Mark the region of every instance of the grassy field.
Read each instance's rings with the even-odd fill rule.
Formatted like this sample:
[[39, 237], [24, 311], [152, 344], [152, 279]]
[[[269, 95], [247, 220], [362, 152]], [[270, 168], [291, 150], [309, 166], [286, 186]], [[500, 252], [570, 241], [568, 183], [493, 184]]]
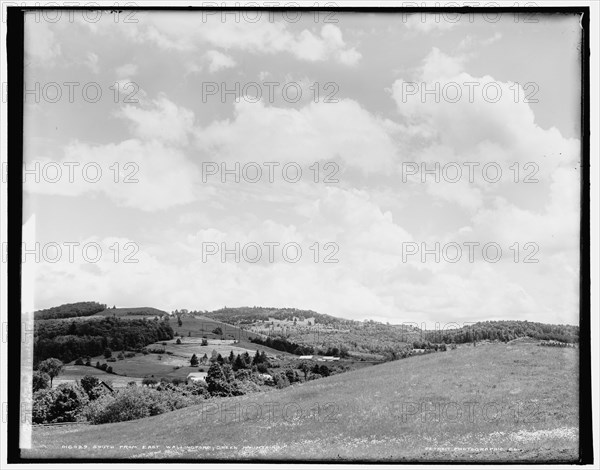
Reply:
[[395, 361], [285, 388], [240, 397], [208, 400], [206, 404], [136, 421], [94, 426], [50, 428], [35, 428], [33, 432], [34, 449], [22, 451], [25, 457], [172, 459], [315, 460], [428, 461], [452, 460], [465, 461], [519, 461], [576, 460], [578, 450], [578, 402], [577, 349], [547, 348], [525, 343], [502, 344], [481, 345]]
[[[119, 375], [134, 378], [153, 377], [159, 379], [163, 377], [172, 378], [185, 378], [189, 373], [199, 371], [197, 367], [190, 367], [190, 359], [194, 353], [200, 360], [205, 354], [210, 358], [213, 350], [227, 358], [232, 350], [236, 354], [242, 354], [246, 352], [254, 357], [256, 350], [264, 351], [270, 356], [294, 357], [288, 354], [242, 340], [239, 344], [214, 344], [221, 340], [212, 338], [208, 340], [210, 345], [202, 346], [202, 337], [185, 337], [181, 340], [181, 344], [177, 344], [175, 339], [148, 345], [148, 349], [162, 349], [166, 352], [162, 354], [151, 353], [146, 355], [138, 353], [133, 357], [109, 362], [101, 355], [90, 358], [92, 365], [106, 363], [113, 368], [113, 372], [118, 375], [108, 374], [92, 367], [76, 366], [72, 362], [68, 367], [73, 368], [80, 368], [90, 375], [95, 375], [99, 372], [108, 375], [120, 383]], [[117, 358], [118, 352], [113, 350], [113, 357]], [[208, 364], [202, 364], [198, 367], [208, 368]]]
[[66, 365], [60, 375], [53, 380], [53, 386], [56, 386], [62, 383], [74, 382], [79, 380], [86, 375], [90, 375], [95, 376], [109, 384], [114, 388], [126, 387], [128, 383], [132, 381], [141, 386], [142, 379], [134, 376], [123, 376], [111, 374], [95, 368], [86, 366]]
[[[186, 377], [188, 373], [197, 371], [198, 367], [190, 367], [190, 358], [195, 353], [200, 360], [206, 352], [209, 359], [213, 350], [227, 358], [232, 350], [236, 354], [247, 352], [254, 357], [255, 350], [243, 348], [236, 344], [228, 344], [201, 346], [201, 338], [184, 338], [181, 344], [176, 344], [175, 340], [165, 341], [166, 347], [160, 342], [148, 346], [149, 349], [156, 348], [161, 348], [172, 354], [145, 354], [137, 353], [135, 357], [127, 358], [113, 362], [109, 362], [102, 356], [93, 357], [91, 362], [94, 366], [96, 362], [105, 363], [111, 366], [116, 374], [134, 377], [148, 377], [152, 376], [156, 378], [167, 377]], [[91, 375], [98, 369], [88, 367]], [[113, 352], [113, 357], [117, 357], [117, 352]], [[199, 366], [208, 368], [208, 364]]]

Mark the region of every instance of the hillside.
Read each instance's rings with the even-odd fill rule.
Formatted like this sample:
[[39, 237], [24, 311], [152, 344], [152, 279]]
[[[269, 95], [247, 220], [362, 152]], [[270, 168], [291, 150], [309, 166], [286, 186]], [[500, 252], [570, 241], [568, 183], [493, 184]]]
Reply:
[[245, 324], [253, 323], [260, 320], [266, 320], [271, 317], [281, 320], [295, 316], [303, 319], [308, 318], [315, 318], [318, 323], [324, 324], [344, 322], [348, 322], [352, 323], [353, 321], [315, 312], [311, 310], [305, 310], [293, 308], [259, 307], [247, 307], [229, 308], [225, 308], [209, 312], [204, 312], [202, 316], [233, 324]]
[[129, 317], [138, 317], [142, 316], [147, 317], [152, 317], [152, 318], [156, 316], [160, 317], [164, 315], [169, 315], [168, 312], [154, 308], [150, 307], [135, 307], [131, 308], [123, 307], [118, 308], [108, 308], [95, 314], [97, 316], [106, 316]]
[[379, 461], [435, 460], [522, 461], [575, 460], [578, 452], [578, 404], [577, 349], [544, 348], [529, 343], [460, 346], [457, 350], [399, 360], [277, 390], [232, 398], [206, 400], [206, 404], [140, 420], [113, 424], [50, 428], [36, 427], [33, 431], [34, 450], [22, 451], [26, 457], [124, 458], [289, 460], [352, 459]]
[[282, 337], [291, 342], [306, 346], [310, 346], [324, 353], [330, 348], [344, 349], [354, 356], [390, 359], [399, 356], [407, 347], [426, 348], [439, 343], [455, 343], [459, 344], [485, 340], [506, 342], [521, 337], [527, 336], [540, 340], [552, 340], [577, 344], [579, 336], [579, 327], [570, 325], [557, 325], [515, 320], [479, 322], [461, 326], [452, 323], [453, 328], [441, 328], [438, 323], [435, 330], [420, 329], [416, 323], [391, 324], [372, 321], [356, 321], [343, 319], [311, 311], [287, 308], [239, 307], [241, 308], [226, 308], [202, 314], [206, 317], [239, 326], [251, 332], [274, 337]]

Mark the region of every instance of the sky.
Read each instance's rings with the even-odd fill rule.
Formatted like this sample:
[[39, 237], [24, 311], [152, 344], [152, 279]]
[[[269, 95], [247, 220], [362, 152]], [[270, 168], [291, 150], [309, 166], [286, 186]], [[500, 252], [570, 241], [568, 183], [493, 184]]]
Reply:
[[163, 309], [209, 310], [240, 306], [297, 307], [351, 319], [390, 322], [461, 322], [506, 319], [578, 324], [580, 147], [579, 17], [556, 15], [531, 17], [464, 15], [455, 17], [374, 13], [294, 14], [247, 12], [243, 15], [194, 12], [140, 11], [124, 13], [29, 12], [25, 28], [24, 222], [34, 227], [39, 259], [31, 251], [24, 261], [34, 272], [33, 303], [36, 309], [89, 299], [121, 307], [150, 306]]

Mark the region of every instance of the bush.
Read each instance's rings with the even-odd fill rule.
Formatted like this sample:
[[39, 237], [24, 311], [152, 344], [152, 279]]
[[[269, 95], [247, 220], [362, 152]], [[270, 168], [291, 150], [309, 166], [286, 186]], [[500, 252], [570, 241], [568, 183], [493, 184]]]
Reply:
[[119, 360], [123, 360], [125, 356], [124, 356], [123, 352], [120, 352], [117, 357]]
[[80, 414], [89, 401], [87, 394], [77, 385], [64, 383], [53, 389], [45, 389], [37, 391], [33, 396], [32, 421], [37, 424], [49, 423], [74, 422], [78, 420]]
[[83, 359], [80, 357], [75, 361], [75, 365], [84, 365]]
[[133, 352], [126, 352], [125, 355], [126, 358], [131, 358], [136, 356], [137, 355]]
[[231, 368], [229, 365], [225, 365], [221, 366], [219, 363], [215, 362], [210, 367], [206, 379], [209, 393], [213, 396], [238, 396], [246, 393], [240, 388], [240, 383], [236, 381]]
[[111, 366], [108, 366], [106, 370], [107, 373], [111, 373], [112, 375], [113, 371], [113, 370]]
[[106, 348], [103, 354], [106, 359], [112, 357], [112, 352], [110, 348]]
[[114, 395], [107, 395], [88, 404], [84, 411], [85, 417], [93, 424], [99, 424], [133, 420], [156, 415], [171, 411], [195, 404], [199, 402], [199, 397], [186, 396], [181, 393], [170, 388], [160, 391], [145, 387], [128, 387], [119, 391]]
[[275, 375], [274, 374], [274, 379], [276, 387], [280, 389], [284, 388], [290, 385], [290, 383], [288, 379], [284, 373], [279, 373]]
[[105, 363], [101, 365], [100, 368], [101, 370], [106, 371], [108, 366], [107, 365], [106, 363]]
[[181, 340], [179, 337], [176, 341], [176, 344], [182, 344]]
[[109, 359], [108, 357], [107, 362], [116, 362], [117, 360], [116, 358], [112, 357], [110, 358]]
[[144, 348], [140, 351], [145, 355], [149, 354], [149, 352], [147, 348]]

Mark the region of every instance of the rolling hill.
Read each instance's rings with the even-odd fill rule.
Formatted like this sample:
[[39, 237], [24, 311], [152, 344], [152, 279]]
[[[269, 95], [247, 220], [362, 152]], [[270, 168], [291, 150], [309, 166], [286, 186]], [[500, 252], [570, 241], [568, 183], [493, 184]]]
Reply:
[[33, 431], [33, 449], [21, 451], [28, 457], [228, 460], [295, 460], [430, 461], [448, 460], [467, 461], [574, 461], [578, 454], [578, 348], [544, 348], [531, 343], [490, 343], [477, 346], [462, 346], [455, 350], [390, 362], [277, 390], [230, 398], [208, 400], [204, 404], [140, 420], [111, 424], [51, 428], [35, 427]]

